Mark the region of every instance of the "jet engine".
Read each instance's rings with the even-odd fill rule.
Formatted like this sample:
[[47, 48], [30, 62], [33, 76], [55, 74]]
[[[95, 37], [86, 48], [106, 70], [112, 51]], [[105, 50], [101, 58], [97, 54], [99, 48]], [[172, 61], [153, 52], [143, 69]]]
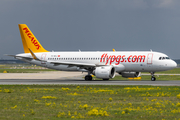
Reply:
[[96, 77], [99, 78], [105, 79], [114, 78], [115, 76], [115, 72], [116, 72], [114, 67], [112, 66], [102, 66], [100, 67], [96, 67], [96, 68], [93, 72]]
[[122, 75], [122, 77], [127, 77], [125, 78], [132, 77], [139, 77], [141, 74], [141, 72], [122, 72], [118, 74]]

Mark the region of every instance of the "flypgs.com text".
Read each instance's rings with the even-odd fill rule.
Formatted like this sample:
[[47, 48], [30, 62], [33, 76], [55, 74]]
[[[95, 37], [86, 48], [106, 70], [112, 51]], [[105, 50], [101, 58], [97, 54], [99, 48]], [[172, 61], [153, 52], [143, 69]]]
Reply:
[[36, 39], [35, 41], [35, 39], [28, 29], [27, 27], [26, 27], [22, 29], [26, 31], [25, 32], [27, 35], [31, 40], [31, 41], [34, 45], [34, 47], [35, 45], [37, 50], [41, 47], [38, 42]]
[[146, 56], [144, 55], [137, 55], [139, 56], [135, 55], [131, 55], [127, 57], [127, 60], [125, 55], [116, 55], [118, 56], [114, 55], [109, 55], [106, 53], [104, 53], [101, 57], [100, 62], [105, 62], [106, 66], [109, 62], [110, 66], [113, 62], [116, 62], [115, 65], [118, 65], [123, 62], [130, 62], [128, 63], [133, 62], [133, 63], [136, 62], [145, 62], [145, 60]]

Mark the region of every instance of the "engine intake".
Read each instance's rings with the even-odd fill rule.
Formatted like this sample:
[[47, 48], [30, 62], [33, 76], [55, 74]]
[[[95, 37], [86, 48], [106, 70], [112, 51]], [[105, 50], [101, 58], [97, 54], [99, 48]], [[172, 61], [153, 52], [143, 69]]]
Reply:
[[96, 67], [96, 68], [93, 73], [94, 73], [94, 75], [98, 78], [107, 79], [116, 77], [115, 76], [115, 72], [116, 72], [114, 67], [112, 66], [103, 66], [99, 67]]

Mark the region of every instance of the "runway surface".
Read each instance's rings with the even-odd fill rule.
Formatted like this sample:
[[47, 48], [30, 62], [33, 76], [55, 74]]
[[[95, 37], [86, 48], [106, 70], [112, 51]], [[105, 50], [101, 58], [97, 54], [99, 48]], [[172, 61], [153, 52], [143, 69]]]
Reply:
[[54, 72], [50, 72], [32, 73], [0, 73], [0, 85], [5, 84], [5, 85], [9, 84], [13, 85], [17, 84], [21, 85], [22, 84], [30, 85], [35, 84], [66, 84], [85, 85], [144, 85], [163, 86], [180, 86], [180, 80], [178, 81], [171, 80], [167, 81], [159, 80], [155, 81], [147, 80], [133, 81], [135, 80], [111, 80], [107, 81], [97, 80], [89, 81], [85, 81], [83, 77], [88, 73], [74, 72], [55, 71]]
[[103, 81], [99, 80], [87, 81], [79, 79], [58, 79], [60, 80], [56, 79], [0, 79], [0, 84], [3, 85], [3, 84], [5, 85], [9, 84], [13, 85], [17, 84], [21, 85], [25, 85], [40, 84], [38, 85], [47, 84], [52, 84], [50, 85], [55, 84], [64, 84], [71, 85], [69, 84], [82, 85], [144, 85], [161, 86], [180, 86], [180, 81], [173, 81], [175, 80], [171, 81], [172, 80], [166, 81], [148, 81], [144, 80], [138, 81], [129, 81], [115, 80]]

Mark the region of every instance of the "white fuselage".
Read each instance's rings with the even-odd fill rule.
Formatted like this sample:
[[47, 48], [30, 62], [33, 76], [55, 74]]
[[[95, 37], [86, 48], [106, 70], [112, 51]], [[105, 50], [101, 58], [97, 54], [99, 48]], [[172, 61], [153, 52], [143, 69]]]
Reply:
[[[35, 53], [35, 54], [41, 61], [40, 61], [33, 59], [31, 61], [24, 59], [21, 58], [24, 57], [28, 57], [32, 58], [31, 54], [29, 53], [25, 53], [16, 55], [16, 58], [30, 63], [49, 68], [64, 71], [87, 71], [86, 69], [73, 65], [69, 64], [61, 64], [61, 62], [64, 63], [69, 63], [90, 64], [94, 64], [97, 66], [102, 66], [111, 65], [115, 68], [116, 72], [152, 72], [169, 70], [175, 68], [177, 65], [174, 61], [168, 58], [168, 56], [162, 53], [157, 52], [145, 51], [136, 52], [132, 51], [118, 51], [114, 52], [105, 51], [101, 52], [53, 52]], [[52, 64], [54, 63], [58, 63], [59, 61], [59, 64]]]

